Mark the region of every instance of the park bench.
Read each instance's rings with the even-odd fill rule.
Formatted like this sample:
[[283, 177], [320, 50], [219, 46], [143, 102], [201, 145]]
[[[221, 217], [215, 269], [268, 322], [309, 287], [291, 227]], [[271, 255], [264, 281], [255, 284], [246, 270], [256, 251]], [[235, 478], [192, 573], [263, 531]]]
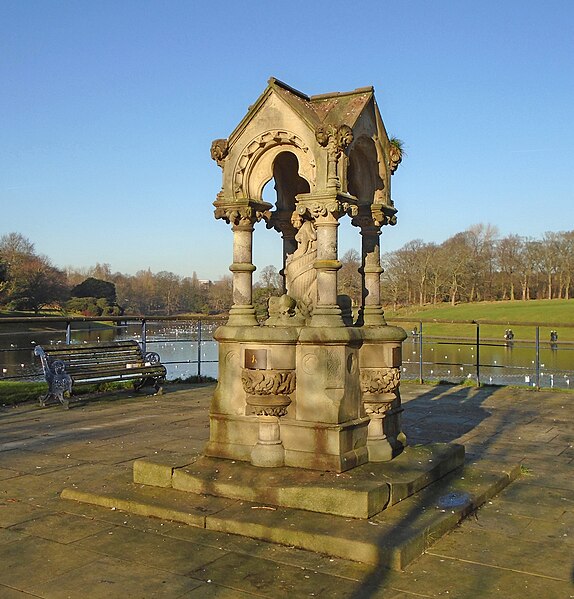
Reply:
[[67, 409], [74, 384], [85, 383], [95, 383], [113, 381], [132, 381], [136, 391], [148, 384], [153, 385], [157, 393], [161, 394], [167, 368], [161, 364], [159, 354], [152, 352], [143, 353], [139, 343], [133, 340], [98, 343], [69, 344], [63, 345], [58, 344], [45, 348], [37, 345], [34, 350], [36, 355], [40, 357], [45, 378], [48, 384], [48, 393], [40, 399], [40, 405], [44, 407], [50, 398], [60, 401]]

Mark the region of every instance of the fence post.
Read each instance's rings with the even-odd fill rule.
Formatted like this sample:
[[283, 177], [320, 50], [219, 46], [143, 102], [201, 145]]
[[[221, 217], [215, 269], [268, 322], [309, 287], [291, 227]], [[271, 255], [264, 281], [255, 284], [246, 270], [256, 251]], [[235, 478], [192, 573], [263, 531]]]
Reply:
[[141, 342], [142, 352], [144, 356], [147, 351], [147, 324], [145, 319], [142, 319], [141, 334], [142, 344]]
[[536, 326], [535, 345], [535, 370], [536, 388], [539, 392], [540, 388], [540, 345], [539, 326]]
[[419, 320], [419, 384], [423, 384], [424, 380], [423, 379], [423, 323]]
[[197, 345], [197, 372], [198, 382], [202, 381], [201, 380], [201, 355], [202, 333], [202, 322], [200, 318], [198, 321]]
[[68, 346], [71, 342], [71, 321], [67, 321], [66, 324], [66, 344], [68, 344]]
[[476, 323], [476, 373], [477, 385], [479, 388], [481, 384], [480, 379], [480, 327], [479, 323]]

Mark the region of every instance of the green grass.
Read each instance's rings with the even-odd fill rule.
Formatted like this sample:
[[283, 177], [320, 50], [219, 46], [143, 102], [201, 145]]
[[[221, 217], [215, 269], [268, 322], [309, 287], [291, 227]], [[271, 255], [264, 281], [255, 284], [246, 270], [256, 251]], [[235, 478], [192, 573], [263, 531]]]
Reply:
[[[512, 328], [516, 339], [534, 339], [535, 327], [515, 325], [521, 322], [540, 324], [540, 338], [544, 341], [548, 341], [551, 329], [558, 330], [559, 341], [574, 341], [574, 327], [568, 328], [559, 325], [574, 325], [574, 299], [569, 300], [545, 300], [490, 302], [481, 302], [455, 305], [441, 304], [437, 306], [413, 307], [396, 311], [386, 310], [385, 317], [389, 323], [393, 325], [393, 317], [408, 318], [413, 320], [405, 323], [396, 322], [408, 330], [418, 325], [417, 320], [453, 320], [496, 321], [501, 324], [480, 325], [481, 338], [492, 338], [501, 339], [506, 328]], [[476, 326], [472, 324], [440, 324], [424, 323], [423, 332], [431, 335], [475, 337]]]
[[[47, 393], [48, 388], [47, 383], [43, 382], [13, 381], [0, 381], [0, 405], [10, 405], [17, 404], [29, 401], [36, 401]], [[114, 382], [104, 382], [95, 384], [80, 384], [74, 387], [74, 396], [79, 396], [91, 393], [110, 391], [132, 387], [130, 383]]]
[[[36, 401], [47, 393], [48, 388], [47, 383], [43, 382], [15, 381], [0, 381], [0, 405], [13, 405], [30, 401]], [[92, 393], [102, 393], [106, 392], [132, 388], [132, 382], [103, 382], [91, 384], [83, 383], [74, 386], [74, 397], [80, 396]], [[214, 378], [205, 376], [199, 377], [195, 376], [191, 376], [184, 379], [180, 378], [174, 380], [166, 381], [165, 385], [180, 384], [187, 384], [185, 385], [213, 383], [218, 381]]]

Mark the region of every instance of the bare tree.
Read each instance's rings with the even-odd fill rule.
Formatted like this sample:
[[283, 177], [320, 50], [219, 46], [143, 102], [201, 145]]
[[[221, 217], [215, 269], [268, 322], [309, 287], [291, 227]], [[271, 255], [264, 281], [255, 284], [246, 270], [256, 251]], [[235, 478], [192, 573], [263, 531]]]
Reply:
[[350, 249], [342, 256], [341, 260], [342, 266], [338, 273], [338, 289], [341, 294], [348, 295], [351, 299], [354, 306], [360, 305], [362, 292], [362, 282], [359, 270], [361, 266], [361, 259], [357, 249]]
[[517, 235], [510, 235], [499, 240], [496, 246], [496, 261], [499, 269], [503, 276], [502, 284], [503, 288], [502, 298], [505, 298], [508, 290], [508, 295], [511, 301], [515, 299], [515, 288], [516, 276], [520, 269], [521, 260], [523, 248], [525, 242], [523, 238]]

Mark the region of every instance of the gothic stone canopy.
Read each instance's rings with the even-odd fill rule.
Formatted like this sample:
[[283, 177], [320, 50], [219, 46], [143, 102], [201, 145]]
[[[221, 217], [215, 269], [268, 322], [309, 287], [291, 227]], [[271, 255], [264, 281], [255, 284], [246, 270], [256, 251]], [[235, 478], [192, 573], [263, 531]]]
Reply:
[[[353, 216], [362, 215], [374, 220], [375, 226], [396, 223], [395, 211], [390, 194], [390, 179], [402, 157], [390, 142], [377, 106], [372, 86], [351, 91], [308, 96], [271, 77], [267, 87], [228, 138], [215, 140], [212, 145], [211, 154], [223, 171], [223, 183], [215, 204], [215, 216], [229, 221], [271, 219], [274, 227], [283, 231], [295, 211], [305, 214], [305, 198], [335, 198], [339, 207]], [[277, 196], [275, 211], [271, 212], [271, 205], [263, 201], [263, 187], [274, 177]]]

